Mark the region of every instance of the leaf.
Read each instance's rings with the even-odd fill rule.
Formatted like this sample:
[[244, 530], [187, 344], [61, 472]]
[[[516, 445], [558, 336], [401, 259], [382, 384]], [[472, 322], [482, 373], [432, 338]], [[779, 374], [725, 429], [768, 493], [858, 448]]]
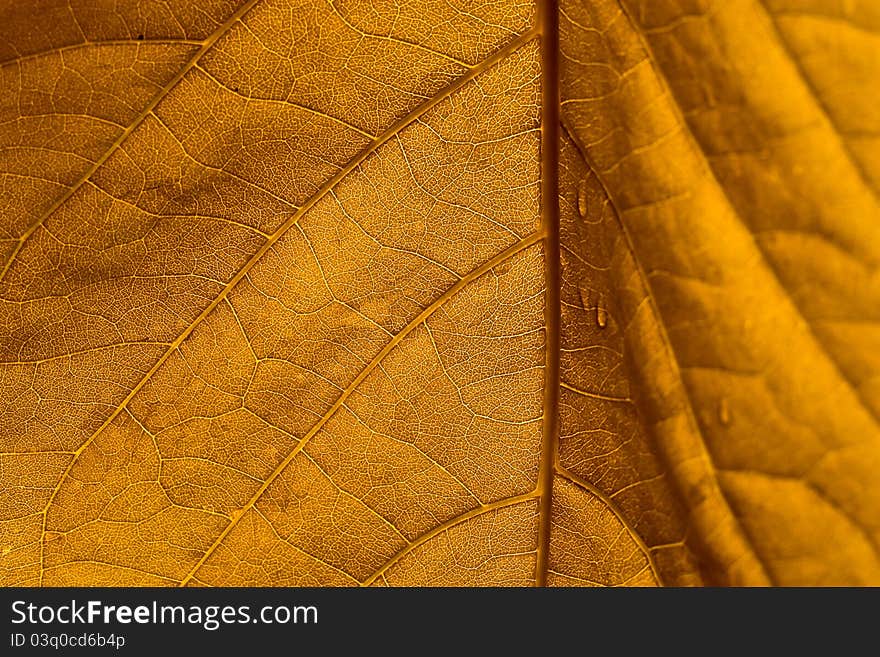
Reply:
[[878, 111], [867, 92], [880, 74], [879, 15], [868, 2], [564, 0], [560, 3], [336, 2], [235, 1], [86, 3], [51, 1], [0, 8], [0, 231], [0, 422], [0, 581], [5, 585], [526, 585], [877, 584], [880, 580], [878, 287]]

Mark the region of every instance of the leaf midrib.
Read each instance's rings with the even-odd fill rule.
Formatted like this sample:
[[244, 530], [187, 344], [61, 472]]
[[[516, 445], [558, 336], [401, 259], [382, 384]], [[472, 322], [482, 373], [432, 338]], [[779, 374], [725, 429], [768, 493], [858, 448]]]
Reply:
[[552, 523], [553, 483], [559, 443], [561, 281], [560, 217], [559, 200], [560, 93], [559, 76], [559, 9], [557, 0], [539, 1], [539, 26], [541, 30], [542, 105], [541, 122], [541, 207], [542, 227], [546, 234], [544, 261], [545, 297], [545, 354], [542, 438], [537, 487], [539, 495], [538, 532], [534, 583], [536, 587], [545, 587], [549, 570]]

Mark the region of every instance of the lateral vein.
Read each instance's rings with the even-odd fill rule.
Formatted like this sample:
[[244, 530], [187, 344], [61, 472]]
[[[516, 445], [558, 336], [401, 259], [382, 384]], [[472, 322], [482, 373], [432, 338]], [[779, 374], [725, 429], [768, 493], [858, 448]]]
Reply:
[[360, 384], [406, 336], [429, 318], [432, 314], [469, 283], [501, 263], [542, 240], [544, 236], [542, 232], [536, 232], [500, 253], [464, 277], [446, 291], [394, 336], [346, 388], [330, 408], [299, 442], [269, 476], [238, 514], [235, 520], [231, 521], [182, 582], [180, 586], [185, 586], [227, 536], [241, 517], [254, 506], [273, 482], [343, 405], [351, 394]]

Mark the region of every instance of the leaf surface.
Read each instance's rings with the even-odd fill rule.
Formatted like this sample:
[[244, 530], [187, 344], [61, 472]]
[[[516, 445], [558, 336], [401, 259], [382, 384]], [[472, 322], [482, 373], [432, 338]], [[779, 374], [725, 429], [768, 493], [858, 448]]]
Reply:
[[228, 1], [87, 3], [49, 0], [38, 11], [20, 3], [0, 8], [0, 232], [0, 422], [0, 580], [6, 585], [538, 585], [873, 584], [880, 582], [879, 332], [877, 111], [866, 92], [880, 75], [879, 16], [869, 3], [793, 0], [719, 2], [610, 0], [446, 3]]

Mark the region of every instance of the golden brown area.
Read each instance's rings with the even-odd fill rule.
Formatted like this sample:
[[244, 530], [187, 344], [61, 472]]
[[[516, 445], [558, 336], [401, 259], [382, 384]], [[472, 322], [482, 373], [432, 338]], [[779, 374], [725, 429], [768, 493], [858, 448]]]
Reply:
[[880, 584], [880, 201], [880, 108], [872, 93], [880, 78], [880, 11], [871, 0], [609, 0], [418, 2], [235, 0], [51, 0], [0, 6], [0, 578], [1, 585], [353, 586], [476, 585], [622, 586]]

